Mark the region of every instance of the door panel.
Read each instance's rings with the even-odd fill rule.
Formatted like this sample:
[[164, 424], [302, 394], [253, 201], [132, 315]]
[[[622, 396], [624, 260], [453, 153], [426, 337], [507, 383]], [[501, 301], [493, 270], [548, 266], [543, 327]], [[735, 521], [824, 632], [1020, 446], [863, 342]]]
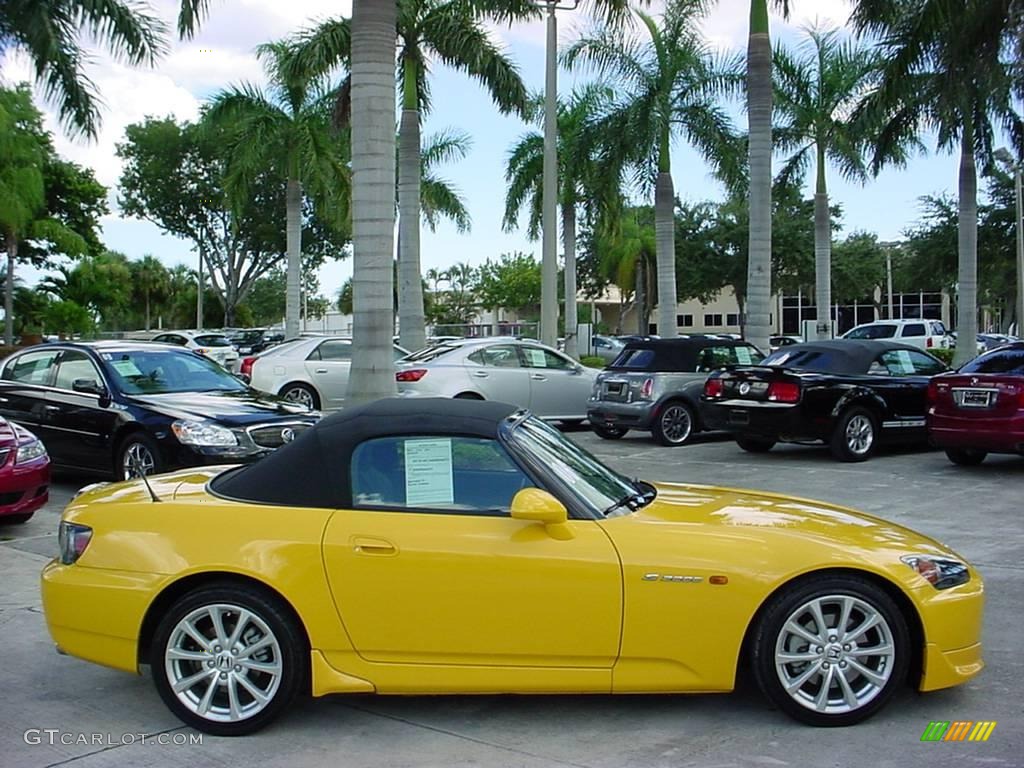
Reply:
[[74, 392], [72, 388], [76, 380], [87, 379], [99, 385], [105, 385], [97, 369], [84, 353], [72, 351], [63, 353], [58, 363], [54, 389], [46, 393], [45, 418], [50, 442], [47, 447], [58, 463], [84, 468], [109, 470], [112, 458], [110, 441], [118, 420], [117, 412], [110, 408], [109, 398], [87, 393]]
[[313, 382], [321, 395], [323, 408], [336, 409], [343, 405], [347, 393], [351, 361], [351, 343], [346, 340], [331, 340], [322, 341], [304, 363], [309, 380]]
[[0, 383], [0, 413], [3, 417], [22, 425], [33, 431], [49, 447], [50, 442], [45, 419], [46, 392], [53, 379], [56, 363], [60, 350], [32, 350], [9, 360], [3, 371]]
[[593, 521], [569, 521], [574, 537], [564, 542], [551, 538], [540, 524], [482, 515], [347, 510], [334, 513], [324, 536], [324, 560], [336, 606], [359, 655], [370, 661], [430, 664], [610, 668], [617, 657], [622, 613], [620, 568], [616, 552], [600, 527]]
[[521, 349], [524, 367], [528, 370], [530, 379], [530, 409], [536, 414], [542, 416], [572, 416], [585, 417], [588, 399], [593, 388], [593, 380], [579, 372], [575, 363], [568, 358], [543, 348], [524, 345]]
[[514, 345], [508, 344], [495, 344], [476, 351], [467, 358], [465, 372], [468, 378], [467, 386], [479, 392], [487, 399], [529, 407], [530, 401], [530, 382], [528, 372], [521, 366], [519, 356]]

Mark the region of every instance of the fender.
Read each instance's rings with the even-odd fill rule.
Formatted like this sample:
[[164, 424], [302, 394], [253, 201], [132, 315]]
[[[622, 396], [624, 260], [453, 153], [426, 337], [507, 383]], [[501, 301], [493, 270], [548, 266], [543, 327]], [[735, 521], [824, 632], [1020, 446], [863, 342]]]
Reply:
[[879, 415], [884, 418], [890, 410], [886, 401], [870, 388], [862, 386], [852, 386], [839, 399], [830, 414], [831, 419], [835, 420], [841, 412], [851, 405], [858, 403], [864, 403], [879, 411]]

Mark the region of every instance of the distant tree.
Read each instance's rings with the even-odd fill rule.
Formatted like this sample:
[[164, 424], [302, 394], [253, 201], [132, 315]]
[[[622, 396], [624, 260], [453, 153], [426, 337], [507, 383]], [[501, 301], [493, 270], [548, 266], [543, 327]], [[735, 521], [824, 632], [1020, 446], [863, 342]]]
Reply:
[[487, 309], [503, 308], [515, 311], [526, 317], [535, 318], [539, 313], [541, 297], [541, 265], [532, 255], [520, 252], [515, 252], [510, 254], [502, 254], [498, 260], [489, 259], [478, 268], [474, 290], [481, 306]]
[[93, 330], [95, 324], [92, 316], [86, 308], [71, 300], [59, 300], [48, 303], [43, 313], [43, 323], [47, 333], [56, 333], [64, 337], [74, 334], [88, 333]]
[[59, 266], [55, 273], [44, 277], [38, 286], [62, 302], [70, 302], [86, 310], [96, 325], [110, 324], [130, 307], [132, 295], [132, 271], [128, 260], [123, 254], [109, 251], [94, 257], [88, 256], [82, 258], [72, 266]]
[[131, 262], [130, 267], [133, 292], [144, 304], [145, 331], [151, 329], [151, 307], [154, 302], [162, 304], [167, 298], [170, 288], [168, 271], [160, 261], [150, 255], [146, 255], [139, 261]]
[[878, 241], [877, 235], [861, 231], [852, 233], [846, 238], [833, 244], [831, 254], [833, 281], [833, 301], [840, 304], [858, 302], [868, 298], [873, 299], [874, 290], [886, 283], [886, 256], [885, 249]]
[[445, 270], [430, 269], [427, 273], [427, 281], [429, 286], [428, 321], [431, 325], [465, 325], [470, 323], [476, 314], [478, 307], [477, 299], [473, 287], [476, 281], [476, 269], [465, 263], [457, 263]]

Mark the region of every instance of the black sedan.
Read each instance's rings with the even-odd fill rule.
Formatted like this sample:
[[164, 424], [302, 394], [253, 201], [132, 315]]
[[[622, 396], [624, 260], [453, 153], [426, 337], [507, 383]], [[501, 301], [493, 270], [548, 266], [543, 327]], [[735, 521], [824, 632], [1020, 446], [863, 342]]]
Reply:
[[0, 415], [34, 431], [43, 441], [56, 466], [115, 474], [117, 478], [203, 464], [253, 461], [273, 450], [317, 422], [319, 414], [297, 405], [254, 390], [216, 364], [190, 351], [149, 343], [130, 342], [52, 343], [22, 350], [3, 361], [0, 376]]
[[751, 452], [767, 452], [778, 442], [826, 442], [834, 455], [840, 461], [864, 461], [871, 456], [879, 442], [926, 442], [925, 419], [929, 378], [948, 369], [941, 361], [915, 347], [884, 341], [837, 340], [790, 345], [773, 353], [758, 366], [736, 366], [711, 375], [705, 385], [700, 407], [707, 428], [731, 431], [740, 447]]

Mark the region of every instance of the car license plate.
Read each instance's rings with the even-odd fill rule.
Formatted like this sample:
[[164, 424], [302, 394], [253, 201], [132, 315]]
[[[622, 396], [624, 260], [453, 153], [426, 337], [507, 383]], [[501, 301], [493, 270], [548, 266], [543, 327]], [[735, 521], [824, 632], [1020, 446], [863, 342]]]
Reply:
[[964, 389], [956, 392], [958, 403], [961, 407], [974, 408], [987, 408], [991, 404], [993, 392], [990, 390], [980, 390]]
[[745, 410], [731, 410], [728, 415], [728, 422], [731, 424], [749, 424], [749, 412]]

